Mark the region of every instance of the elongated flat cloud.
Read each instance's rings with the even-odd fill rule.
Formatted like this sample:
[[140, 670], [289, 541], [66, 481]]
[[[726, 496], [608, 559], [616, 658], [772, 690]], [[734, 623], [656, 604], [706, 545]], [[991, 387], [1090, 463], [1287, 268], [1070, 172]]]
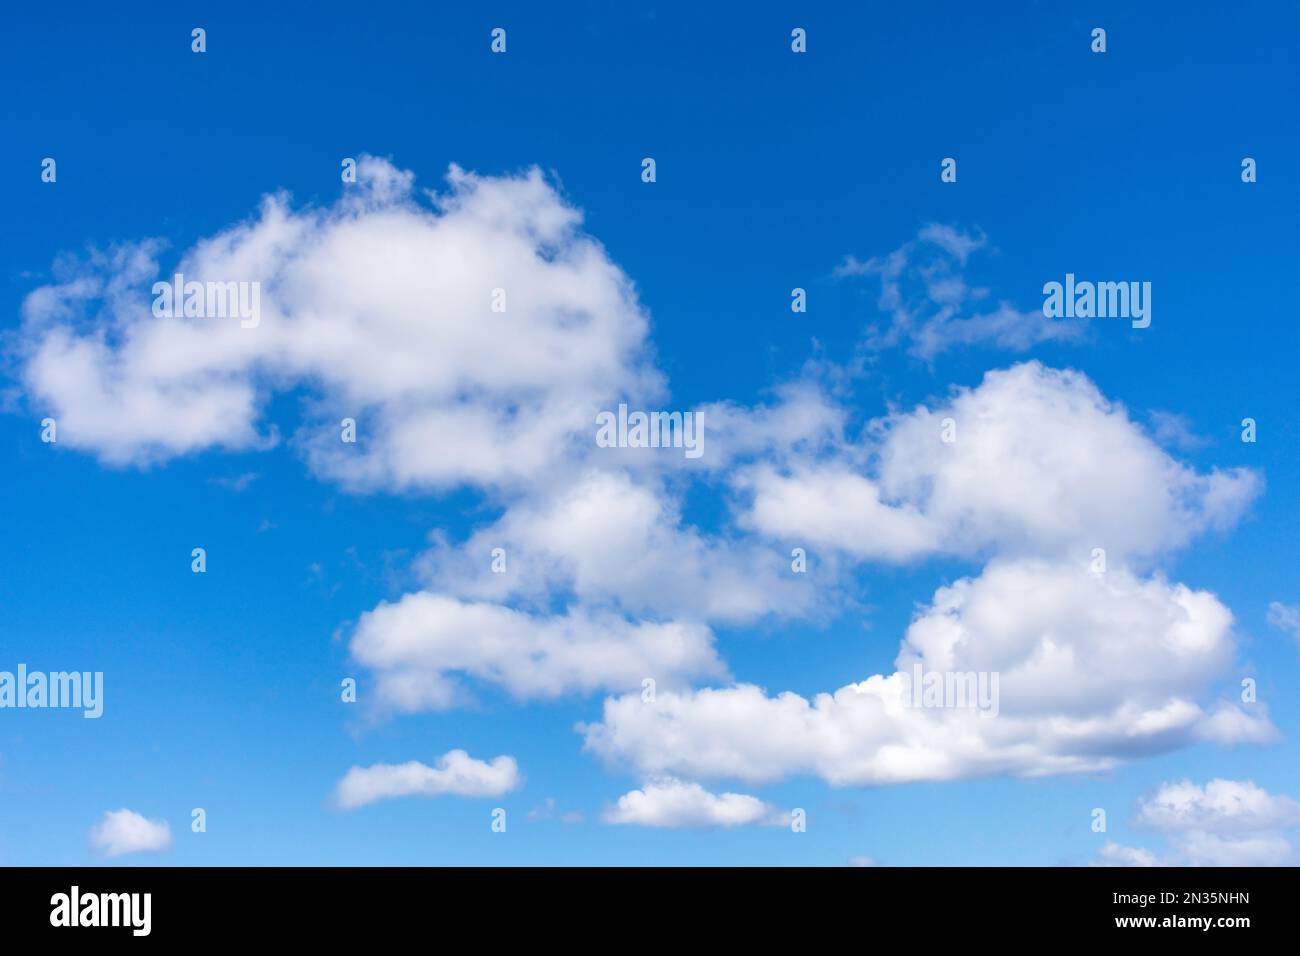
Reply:
[[1156, 792], [1140, 800], [1135, 825], [1163, 834], [1170, 848], [1163, 854], [1110, 842], [1101, 851], [1098, 863], [1105, 865], [1138, 866], [1162, 865], [1225, 866], [1281, 865], [1296, 862], [1295, 851], [1285, 832], [1300, 827], [1300, 803], [1288, 797], [1272, 794], [1250, 781], [1214, 779], [1202, 786], [1187, 780], [1163, 784]]
[[[1199, 741], [1263, 742], [1275, 734], [1265, 715], [1217, 697], [1212, 686], [1233, 659], [1232, 614], [1211, 594], [1117, 570], [1096, 576], [1086, 566], [1035, 562], [994, 562], [980, 575], [941, 589], [909, 627], [896, 661], [897, 673], [877, 675], [810, 699], [788, 692], [773, 697], [752, 684], [661, 694], [651, 703], [633, 694], [606, 700], [602, 721], [580, 727], [587, 749], [604, 759], [646, 775], [672, 775], [690, 779], [735, 778], [755, 784], [796, 775], [816, 775], [836, 786], [951, 780], [992, 775], [1039, 775], [1097, 770]], [[998, 675], [996, 707], [920, 706], [910, 687], [918, 664], [924, 673]]]
[[461, 749], [455, 749], [439, 757], [434, 768], [415, 760], [400, 765], [378, 764], [367, 767], [353, 766], [336, 786], [335, 801], [340, 808], [348, 810], [383, 800], [408, 796], [435, 797], [445, 795], [472, 797], [500, 796], [518, 787], [522, 781], [516, 760], [509, 756], [499, 756], [490, 761], [477, 760]]
[[91, 846], [98, 852], [108, 857], [113, 857], [142, 852], [158, 852], [168, 849], [173, 842], [169, 824], [164, 820], [149, 819], [134, 811], [123, 808], [118, 810], [106, 812], [102, 821], [90, 830], [89, 838]]
[[[155, 461], [212, 447], [247, 450], [274, 442], [277, 428], [262, 415], [270, 396], [303, 387], [313, 399], [295, 441], [319, 473], [356, 487], [427, 488], [533, 480], [588, 445], [595, 412], [629, 396], [654, 397], [661, 388], [658, 374], [642, 363], [647, 322], [630, 283], [595, 241], [580, 232], [580, 215], [534, 170], [515, 177], [479, 177], [452, 166], [447, 192], [423, 204], [413, 192], [413, 177], [382, 160], [365, 157], [342, 199], [325, 209], [294, 209], [285, 195], [267, 197], [256, 218], [204, 240], [182, 255], [176, 269], [187, 281], [260, 283], [260, 319], [247, 329], [235, 318], [157, 317], [152, 312], [152, 283], [173, 276], [157, 267], [158, 243], [145, 243], [66, 269], [61, 281], [29, 295], [18, 350], [30, 405], [59, 422], [59, 444], [90, 451], [115, 464]], [[340, 441], [343, 417], [357, 420], [357, 443]]]
[[669, 828], [728, 827], [755, 824], [780, 825], [788, 821], [779, 811], [753, 796], [735, 793], [713, 794], [697, 784], [668, 778], [649, 783], [622, 796], [604, 815], [604, 822]]
[[533, 615], [492, 604], [464, 602], [442, 595], [421, 591], [363, 614], [349, 648], [355, 660], [377, 672], [379, 697], [391, 708], [407, 711], [448, 708], [464, 700], [457, 678], [468, 677], [498, 685], [520, 700], [635, 688], [648, 677], [665, 687], [679, 686], [693, 678], [725, 675], [726, 668], [715, 654], [711, 631], [701, 625], [679, 622], [630, 622], [620, 616], [575, 610], [561, 615]]

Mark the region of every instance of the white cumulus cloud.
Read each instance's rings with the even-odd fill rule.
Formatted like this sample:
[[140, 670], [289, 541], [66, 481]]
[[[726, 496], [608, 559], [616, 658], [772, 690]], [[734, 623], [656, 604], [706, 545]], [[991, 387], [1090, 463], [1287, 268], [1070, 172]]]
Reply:
[[[1026, 361], [922, 406], [886, 412], [852, 439], [842, 391], [810, 374], [754, 409], [720, 401], [704, 406], [709, 452], [699, 461], [594, 446], [595, 414], [625, 401], [652, 410], [667, 394], [648, 347], [648, 317], [630, 280], [582, 226], [580, 213], [537, 170], [490, 178], [451, 167], [443, 194], [416, 194], [414, 176], [382, 159], [362, 158], [358, 181], [326, 207], [295, 207], [286, 195], [268, 196], [254, 216], [196, 244], [163, 269], [160, 242], [134, 243], [56, 265], [55, 281], [29, 294], [13, 349], [29, 406], [58, 419], [59, 443], [117, 465], [142, 465], [211, 448], [260, 449], [279, 443], [282, 429], [316, 474], [357, 490], [476, 489], [495, 517], [455, 543], [439, 535], [419, 563], [425, 587], [360, 615], [348, 650], [372, 674], [382, 710], [441, 710], [469, 700], [475, 683], [493, 684], [520, 701], [609, 693], [601, 720], [583, 728], [587, 749], [655, 781], [624, 796], [613, 812], [652, 819], [744, 816], [757, 798], [709, 792], [687, 780], [729, 777], [753, 782], [810, 773], [839, 786], [1085, 771], [1200, 741], [1259, 742], [1274, 735], [1262, 705], [1247, 709], [1220, 696], [1236, 662], [1231, 612], [1210, 592], [1167, 581], [1156, 561], [1206, 531], [1231, 527], [1263, 488], [1259, 473], [1242, 467], [1201, 471], [1177, 460], [1083, 374]], [[983, 570], [938, 589], [907, 630], [892, 672], [807, 698], [729, 682], [712, 628], [767, 619], [813, 618], [852, 601], [837, 592], [854, 563], [900, 563], [941, 556], [987, 561]], [[968, 261], [987, 245], [984, 236], [934, 224], [889, 257], [843, 264], [840, 275], [877, 275], [889, 324], [871, 344], [903, 344], [925, 359], [959, 343], [1023, 349], [1082, 329], [1019, 311], [966, 279]], [[353, 767], [338, 789], [345, 806], [405, 793], [488, 792], [518, 777], [511, 757], [485, 764], [454, 750], [438, 763]], [[190, 281], [259, 282], [260, 321], [155, 317], [151, 284], [179, 271]], [[907, 707], [906, 675], [916, 663], [931, 671], [998, 675], [998, 714]], [[736, 498], [707, 532], [684, 518], [696, 479]], [[299, 399], [301, 422], [271, 422], [266, 409], [285, 394]], [[1168, 412], [1153, 427], [1171, 447], [1188, 447]], [[813, 552], [816, 575], [790, 572], [792, 547]], [[1225, 837], [1212, 828], [1188, 831], [1183, 852]], [[1274, 603], [1269, 621], [1295, 632], [1296, 609]], [[1086, 566], [1095, 548], [1106, 551], [1108, 570], [1094, 575]], [[339, 421], [356, 418], [357, 443], [340, 442]], [[488, 572], [491, 552], [503, 547], [509, 573]], [[636, 693], [648, 677], [659, 687], [654, 702]]]
[[336, 804], [343, 809], [353, 809], [382, 800], [415, 795], [429, 797], [452, 795], [471, 797], [500, 796], [518, 787], [522, 781], [516, 761], [513, 757], [501, 755], [488, 762], [476, 759], [463, 750], [455, 749], [439, 757], [434, 768], [415, 760], [400, 764], [377, 764], [367, 767], [353, 766], [338, 783], [335, 793]]
[[1098, 862], [1109, 865], [1269, 866], [1294, 864], [1297, 856], [1286, 832], [1300, 826], [1300, 803], [1289, 797], [1272, 794], [1250, 781], [1214, 779], [1202, 786], [1188, 780], [1166, 783], [1139, 802], [1135, 825], [1161, 833], [1168, 843], [1168, 851], [1161, 856], [1150, 850], [1107, 843]]
[[604, 821], [614, 824], [630, 824], [670, 828], [703, 827], [729, 827], [753, 824], [779, 825], [788, 822], [788, 817], [759, 799], [750, 795], [728, 792], [715, 795], [698, 784], [669, 778], [651, 782], [618, 798], [617, 803], [605, 812]]
[[[633, 694], [607, 699], [600, 722], [579, 726], [589, 751], [646, 775], [672, 774], [698, 780], [723, 777], [759, 782], [813, 773], [834, 785], [873, 785], [1009, 774], [1026, 776], [1096, 770], [1207, 739], [1223, 742], [1264, 742], [1276, 733], [1262, 711], [1248, 711], [1216, 693], [1214, 685], [1234, 656], [1231, 614], [1212, 594], [1115, 569], [1098, 576], [1082, 564], [998, 561], [978, 575], [939, 589], [908, 629], [891, 674], [879, 674], [811, 699], [789, 692], [772, 696], [750, 684], [660, 694], [650, 703]], [[998, 675], [997, 708], [913, 706], [909, 688], [914, 666], [926, 672]]]
[[102, 821], [90, 829], [89, 837], [91, 846], [98, 852], [109, 857], [142, 852], [158, 852], [168, 849], [172, 843], [171, 829], [167, 821], [149, 819], [136, 812], [124, 808], [106, 812]]
[[377, 673], [380, 697], [392, 708], [407, 711], [448, 708], [463, 700], [459, 678], [468, 677], [498, 685], [519, 699], [547, 699], [566, 694], [631, 689], [648, 677], [669, 688], [695, 678], [723, 676], [727, 671], [714, 649], [711, 630], [689, 622], [633, 622], [619, 616], [576, 609], [560, 615], [531, 614], [488, 603], [467, 602], [431, 592], [418, 592], [379, 606], [361, 617], [350, 645], [353, 658]]
[[863, 559], [897, 561], [937, 554], [1088, 555], [1094, 547], [1105, 549], [1111, 560], [1146, 559], [1182, 545], [1203, 530], [1232, 526], [1263, 487], [1258, 473], [1242, 468], [1200, 473], [1169, 456], [1117, 405], [1109, 401], [1085, 375], [1030, 362], [987, 374], [979, 387], [958, 389], [946, 403], [891, 415], [872, 424], [868, 446], [843, 455], [781, 469], [761, 464], [742, 474], [738, 484], [753, 496], [746, 520], [750, 526], [773, 537], [839, 550]]
[[[174, 274], [158, 267], [159, 244], [145, 243], [93, 258], [28, 296], [17, 349], [30, 404], [59, 421], [59, 444], [90, 451], [115, 464], [155, 461], [215, 446], [231, 449], [263, 448], [277, 439], [277, 427], [263, 416], [273, 394], [306, 389], [305, 420], [293, 439], [319, 473], [357, 488], [441, 488], [460, 484], [509, 485], [532, 480], [590, 444], [595, 412], [621, 399], [654, 397], [662, 390], [659, 375], [642, 362], [648, 323], [629, 280], [580, 226], [580, 216], [535, 169], [517, 176], [481, 177], [452, 166], [447, 191], [424, 202], [413, 192], [413, 175], [369, 156], [360, 162], [357, 180], [332, 207], [294, 209], [285, 195], [268, 196], [255, 218], [195, 244], [174, 266], [190, 282], [259, 282], [261, 320], [251, 329], [236, 319], [157, 317], [152, 312], [152, 284]], [[343, 417], [357, 420], [357, 443], [338, 440]], [[494, 290], [504, 290], [505, 312], [492, 311]]]

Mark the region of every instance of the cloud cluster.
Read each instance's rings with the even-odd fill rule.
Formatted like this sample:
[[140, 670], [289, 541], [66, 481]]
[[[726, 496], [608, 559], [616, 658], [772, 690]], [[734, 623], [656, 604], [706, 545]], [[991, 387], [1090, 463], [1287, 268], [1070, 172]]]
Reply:
[[[1257, 473], [1243, 469], [1200, 473], [1172, 458], [1083, 375], [1031, 362], [989, 373], [977, 388], [959, 390], [943, 405], [890, 415], [868, 428], [868, 442], [795, 464], [747, 466], [733, 480], [749, 497], [742, 521], [760, 535], [861, 561], [897, 562], [937, 555], [986, 556], [984, 570], [938, 590], [909, 626], [891, 673], [874, 675], [811, 699], [745, 684], [663, 694], [650, 703], [632, 694], [607, 699], [601, 721], [580, 726], [586, 748], [610, 763], [647, 774], [762, 782], [811, 773], [835, 785], [875, 785], [912, 781], [1089, 771], [1206, 740], [1222, 743], [1266, 742], [1277, 735], [1262, 707], [1231, 700], [1236, 644], [1231, 613], [1212, 593], [1169, 582], [1143, 568], [1199, 533], [1232, 525], [1261, 489]], [[908, 691], [913, 669], [931, 673], [998, 675], [1000, 698], [997, 716], [973, 709], [916, 707]]]
[[[594, 445], [595, 414], [625, 401], [652, 409], [667, 393], [648, 346], [648, 318], [629, 279], [581, 225], [581, 214], [537, 171], [487, 178], [452, 167], [444, 194], [417, 195], [412, 174], [370, 157], [337, 203], [296, 209], [285, 195], [267, 197], [256, 216], [197, 244], [175, 266], [190, 281], [260, 283], [260, 321], [154, 316], [148, 294], [162, 249], [149, 241], [60, 265], [56, 281], [27, 297], [16, 355], [30, 406], [59, 420], [59, 442], [117, 464], [145, 464], [210, 448], [261, 449], [281, 440], [265, 412], [275, 396], [297, 396], [303, 413], [290, 441], [318, 475], [357, 490], [476, 489], [494, 516], [460, 542], [437, 535], [419, 563], [424, 587], [359, 615], [348, 651], [375, 680], [368, 698], [387, 711], [440, 710], [465, 704], [477, 683], [493, 685], [520, 701], [606, 694], [601, 720], [580, 726], [587, 750], [649, 782], [621, 797], [608, 820], [681, 827], [762, 821], [772, 811], [755, 796], [708, 792], [694, 780], [729, 778], [758, 783], [807, 773], [839, 786], [1089, 771], [1201, 741], [1262, 742], [1275, 734], [1262, 706], [1232, 702], [1236, 645], [1231, 612], [1211, 593], [1166, 580], [1159, 559], [1207, 532], [1233, 526], [1263, 488], [1250, 469], [1198, 470], [1176, 459], [1082, 373], [1023, 361], [924, 406], [890, 410], [851, 437], [854, 408], [813, 370], [756, 408], [723, 401], [704, 406], [708, 453], [700, 461]], [[895, 668], [811, 697], [734, 683], [715, 646], [714, 627], [814, 619], [851, 604], [841, 587], [862, 566], [954, 557], [984, 566], [936, 590], [901, 638]], [[873, 347], [903, 346], [926, 360], [953, 346], [979, 344], [1016, 350], [1078, 334], [1079, 326], [1020, 311], [966, 280], [967, 262], [987, 245], [985, 237], [934, 224], [888, 257], [843, 263], [840, 276], [878, 276], [888, 325], [868, 335]], [[351, 768], [335, 794], [343, 807], [406, 794], [500, 794], [519, 783], [512, 757], [485, 763], [453, 750], [437, 762]], [[906, 681], [914, 666], [930, 672], [997, 674], [999, 711], [916, 707]], [[703, 485], [735, 507], [707, 531], [686, 520], [688, 492]], [[818, 575], [793, 574], [789, 557], [796, 546], [816, 555]], [[1173, 447], [1177, 421], [1166, 414], [1153, 428]], [[339, 441], [339, 419], [357, 420], [357, 443]], [[492, 574], [495, 549], [509, 567]]]

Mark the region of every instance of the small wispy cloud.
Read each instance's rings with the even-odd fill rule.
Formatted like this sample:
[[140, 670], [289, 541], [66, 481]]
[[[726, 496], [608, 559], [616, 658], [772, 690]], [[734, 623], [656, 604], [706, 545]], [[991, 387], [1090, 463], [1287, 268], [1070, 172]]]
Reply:
[[572, 824], [581, 823], [585, 819], [583, 814], [579, 811], [560, 811], [554, 797], [547, 797], [542, 804], [530, 810], [526, 817], [532, 821], [538, 821], [558, 819], [561, 823]]
[[1293, 638], [1300, 641], [1300, 605], [1289, 605], [1274, 601], [1269, 604], [1267, 614], [1267, 621], [1271, 626], [1288, 634]]
[[863, 261], [848, 255], [832, 274], [838, 278], [874, 277], [880, 284], [877, 307], [889, 317], [886, 325], [869, 327], [866, 338], [867, 347], [874, 350], [905, 346], [911, 354], [926, 360], [955, 347], [982, 345], [1022, 352], [1042, 342], [1078, 339], [1083, 333], [1084, 325], [1052, 321], [1043, 315], [1040, 307], [1025, 312], [1004, 299], [993, 302], [989, 288], [970, 284], [964, 272], [971, 257], [989, 245], [983, 232], [968, 232], [946, 224], [932, 223], [921, 228], [916, 237], [890, 253]]
[[1145, 848], [1128, 847], [1111, 841], [1103, 847], [1095, 864], [1114, 866], [1265, 866], [1293, 864], [1297, 858], [1286, 832], [1300, 825], [1300, 803], [1286, 796], [1275, 795], [1249, 781], [1214, 779], [1202, 786], [1187, 780], [1163, 784], [1156, 792], [1140, 800], [1135, 825], [1164, 835], [1170, 847], [1163, 856]]
[[1185, 452], [1197, 451], [1210, 444], [1209, 440], [1195, 432], [1189, 418], [1184, 415], [1159, 410], [1149, 413], [1149, 418], [1153, 439], [1163, 447]]
[[209, 478], [209, 483], [237, 493], [241, 493], [247, 490], [260, 477], [258, 473], [248, 472], [233, 476], [221, 476]]
[[91, 847], [106, 857], [116, 857], [133, 853], [163, 851], [171, 846], [172, 838], [169, 824], [164, 820], [151, 820], [136, 812], [124, 808], [106, 812], [102, 821], [91, 829], [89, 835]]
[[444, 795], [475, 797], [499, 796], [518, 787], [523, 782], [514, 757], [502, 755], [489, 762], [472, 758], [465, 750], [455, 749], [439, 757], [434, 768], [415, 760], [400, 765], [378, 764], [367, 767], [353, 766], [335, 788], [335, 802], [342, 809], [349, 810], [382, 800], [406, 796], [434, 797]]

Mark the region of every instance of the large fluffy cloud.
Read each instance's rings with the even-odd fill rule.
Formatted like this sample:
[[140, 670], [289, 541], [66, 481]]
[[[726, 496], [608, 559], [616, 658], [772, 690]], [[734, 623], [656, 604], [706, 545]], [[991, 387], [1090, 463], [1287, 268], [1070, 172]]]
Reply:
[[1274, 600], [1268, 605], [1267, 614], [1268, 623], [1273, 627], [1283, 632], [1300, 641], [1300, 605], [1288, 605]]
[[[412, 175], [370, 157], [336, 204], [296, 209], [285, 196], [268, 197], [255, 217], [196, 245], [160, 275], [158, 243], [125, 246], [69, 266], [28, 298], [16, 348], [30, 406], [59, 420], [59, 442], [116, 463], [144, 463], [211, 447], [260, 448], [280, 439], [265, 410], [277, 394], [301, 398], [304, 414], [291, 439], [318, 474], [359, 489], [479, 488], [498, 516], [458, 543], [439, 536], [421, 563], [427, 586], [360, 615], [349, 651], [376, 678], [371, 699], [391, 710], [443, 709], [465, 701], [475, 683], [493, 684], [519, 700], [638, 690], [647, 677], [657, 682], [657, 700], [615, 695], [585, 735], [592, 752], [636, 766], [644, 779], [668, 775], [766, 780], [806, 772], [845, 785], [1090, 770], [1200, 740], [1264, 740], [1272, 731], [1265, 714], [1220, 701], [1218, 683], [1234, 676], [1231, 615], [1214, 596], [1153, 574], [1158, 558], [1202, 532], [1236, 522], [1262, 485], [1247, 469], [1198, 471], [1172, 458], [1084, 375], [1031, 362], [994, 372], [942, 401], [875, 419], [859, 443], [845, 439], [851, 413], [836, 385], [811, 374], [756, 409], [721, 401], [705, 407], [706, 459], [594, 446], [595, 413], [621, 402], [659, 402], [666, 393], [646, 343], [647, 319], [629, 280], [581, 226], [579, 213], [537, 172], [486, 178], [452, 167], [445, 194], [417, 197]], [[906, 632], [894, 674], [881, 674], [810, 699], [744, 685], [691, 689], [729, 676], [714, 647], [713, 626], [816, 615], [845, 604], [834, 591], [851, 561], [905, 562], [938, 554], [990, 561], [984, 571], [940, 589]], [[878, 274], [891, 324], [876, 344], [903, 342], [926, 358], [958, 341], [1022, 347], [1075, 329], [1020, 313], [966, 282], [963, 269], [984, 238], [930, 226], [914, 242], [881, 261], [846, 263], [840, 274]], [[150, 285], [177, 270], [193, 281], [259, 282], [262, 306], [255, 328], [230, 319], [160, 318], [150, 311]], [[998, 674], [999, 714], [906, 706], [906, 675], [915, 663], [932, 672]], [[738, 523], [707, 532], [687, 522], [686, 491], [699, 478], [737, 495]], [[413, 764], [353, 770], [353, 787], [428, 793], [447, 769]], [[679, 781], [627, 795], [643, 815], [670, 798], [700, 801], [692, 783]], [[816, 576], [791, 573], [793, 546], [819, 550]], [[1095, 547], [1107, 551], [1109, 570], [1095, 575], [1085, 565]], [[340, 442], [340, 418], [357, 419], [358, 443]], [[494, 548], [504, 549], [505, 573], [488, 570]]]
[[367, 767], [353, 766], [338, 784], [335, 793], [336, 804], [343, 809], [352, 809], [381, 800], [414, 795], [429, 797], [448, 795], [475, 797], [499, 796], [517, 788], [522, 781], [516, 760], [509, 756], [499, 756], [490, 761], [474, 759], [465, 750], [455, 749], [439, 757], [434, 768], [415, 760], [400, 765], [378, 764]]
[[1163, 834], [1170, 848], [1162, 857], [1149, 850], [1108, 843], [1102, 850], [1098, 862], [1109, 865], [1191, 865], [1226, 866], [1281, 865], [1295, 862], [1294, 850], [1285, 832], [1300, 825], [1300, 803], [1286, 796], [1274, 795], [1250, 781], [1215, 779], [1202, 786], [1187, 780], [1165, 784], [1139, 802], [1136, 825]]
[[[1211, 594], [1117, 570], [1095, 575], [1087, 566], [1034, 561], [997, 561], [980, 575], [941, 589], [909, 627], [892, 674], [876, 676], [809, 699], [789, 692], [772, 696], [748, 684], [658, 695], [651, 703], [631, 694], [606, 700], [602, 721], [581, 727], [588, 749], [609, 761], [633, 766], [639, 773], [766, 781], [797, 774], [815, 774], [834, 785], [870, 785], [1003, 774], [1033, 775], [1103, 769], [1124, 760], [1205, 740], [1237, 742], [1269, 740], [1274, 731], [1264, 715], [1219, 698], [1213, 685], [1233, 660], [1232, 614]], [[918, 664], [922, 673], [998, 675], [998, 698], [994, 708], [916, 707], [909, 687]]]
[[830, 458], [780, 469], [761, 464], [746, 472], [739, 484], [753, 496], [746, 520], [752, 528], [782, 539], [840, 550], [862, 558], [895, 561], [938, 553], [977, 554], [1085, 555], [1100, 547], [1113, 559], [1145, 559], [1183, 544], [1203, 530], [1231, 526], [1261, 489], [1260, 477], [1246, 468], [1200, 473], [1172, 458], [1083, 375], [1030, 362], [988, 373], [977, 389], [958, 389], [947, 403], [892, 415], [872, 423], [870, 444]]
[[[423, 204], [413, 194], [412, 177], [382, 160], [366, 158], [341, 201], [325, 209], [293, 209], [285, 196], [268, 197], [256, 218], [195, 245], [175, 267], [189, 281], [260, 282], [260, 322], [251, 329], [232, 319], [156, 317], [151, 311], [151, 284], [159, 277], [156, 243], [97, 257], [28, 297], [19, 348], [30, 404], [59, 421], [59, 442], [119, 463], [163, 458], [213, 446], [249, 449], [276, 437], [262, 413], [271, 394], [303, 386], [315, 397], [297, 441], [320, 472], [356, 486], [435, 487], [471, 482], [490, 485], [537, 477], [574, 450], [589, 446], [595, 412], [623, 398], [658, 394], [659, 376], [642, 363], [647, 322], [630, 282], [580, 226], [580, 215], [537, 172], [491, 179], [451, 168], [447, 192]], [[358, 420], [357, 444], [340, 442], [340, 418]], [[506, 312], [492, 311], [494, 290], [504, 290]]]

